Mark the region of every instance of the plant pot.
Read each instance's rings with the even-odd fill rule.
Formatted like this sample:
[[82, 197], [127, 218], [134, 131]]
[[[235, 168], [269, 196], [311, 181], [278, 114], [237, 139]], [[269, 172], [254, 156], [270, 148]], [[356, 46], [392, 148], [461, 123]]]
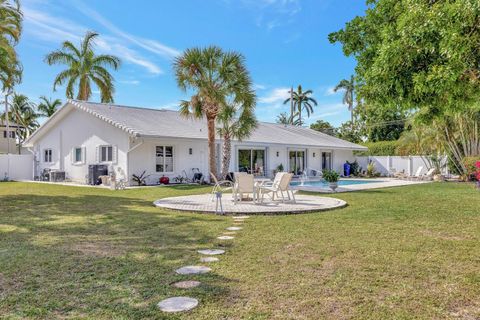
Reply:
[[435, 180], [433, 181], [441, 182], [439, 181], [444, 181], [445, 179], [445, 177], [441, 174], [435, 174], [433, 178]]
[[329, 186], [332, 191], [335, 192], [335, 190], [336, 190], [338, 186], [338, 182], [329, 182]]

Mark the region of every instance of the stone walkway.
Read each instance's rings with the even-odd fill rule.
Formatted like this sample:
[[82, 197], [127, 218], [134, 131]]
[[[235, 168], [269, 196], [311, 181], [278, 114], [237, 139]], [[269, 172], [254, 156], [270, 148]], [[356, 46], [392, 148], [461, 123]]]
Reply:
[[[169, 313], [178, 312], [183, 312], [191, 310], [198, 306], [199, 302], [197, 299], [183, 296], [178, 296], [165, 299], [159, 302], [157, 306], [161, 311]], [[175, 270], [177, 274], [186, 275], [210, 273], [211, 268], [204, 266], [186, 266]], [[205, 257], [200, 257], [201, 262], [215, 262], [220, 260], [216, 257], [212, 257], [212, 255], [220, 255], [225, 253], [225, 250], [217, 249], [204, 249], [196, 251], [202, 255], [208, 255]], [[189, 280], [184, 281], [180, 281], [172, 284], [173, 287], [186, 290], [194, 288], [200, 285], [201, 281]], [[233, 221], [239, 221], [243, 222], [244, 220], [249, 218], [249, 216], [234, 216]], [[216, 239], [223, 240], [231, 240], [235, 237], [227, 236], [220, 236]], [[227, 230], [234, 228], [237, 230], [243, 229], [239, 227], [228, 227]]]
[[[266, 199], [264, 203], [260, 203], [256, 204], [251, 201], [245, 201], [234, 204], [230, 194], [224, 194], [222, 201], [224, 212], [232, 214], [256, 214], [295, 213], [314, 212], [344, 207], [348, 204], [342, 200], [334, 198], [309, 195], [296, 195], [296, 203], [290, 202], [273, 201]], [[195, 212], [203, 212], [216, 213], [216, 202], [211, 200], [211, 194], [204, 194], [202, 195], [195, 195], [166, 198], [160, 199], [154, 202], [154, 206], [175, 210]]]

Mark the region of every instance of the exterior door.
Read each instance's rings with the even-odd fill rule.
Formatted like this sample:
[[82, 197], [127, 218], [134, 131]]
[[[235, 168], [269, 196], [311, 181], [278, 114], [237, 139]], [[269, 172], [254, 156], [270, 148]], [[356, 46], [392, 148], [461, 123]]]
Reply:
[[245, 172], [259, 176], [265, 176], [265, 149], [238, 149], [238, 172]]
[[331, 170], [332, 166], [332, 156], [331, 152], [322, 152], [322, 170]]
[[305, 151], [289, 151], [289, 171], [295, 175], [302, 175], [305, 170], [305, 165], [306, 167], [305, 160]]

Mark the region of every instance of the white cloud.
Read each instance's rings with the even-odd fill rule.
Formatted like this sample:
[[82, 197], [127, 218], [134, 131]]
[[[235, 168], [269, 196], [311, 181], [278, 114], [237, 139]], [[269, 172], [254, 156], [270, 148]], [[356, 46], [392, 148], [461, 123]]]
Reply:
[[279, 103], [279, 102], [283, 103], [286, 99], [290, 97], [290, 88], [276, 88], [272, 90], [266, 95], [261, 97], [259, 97], [258, 102], [261, 103], [268, 104]]
[[327, 96], [329, 96], [336, 95], [340, 93], [340, 91], [335, 92], [335, 87], [333, 86], [326, 88], [324, 95]]
[[253, 83], [253, 88], [256, 90], [265, 90], [266, 88], [266, 86], [262, 84], [255, 83], [254, 85]]
[[103, 26], [111, 32], [122, 38], [127, 41], [140, 47], [151, 52], [169, 59], [173, 58], [177, 56], [182, 52], [176, 49], [163, 44], [155, 40], [147, 39], [135, 36], [123, 31], [108, 20], [96, 11], [88, 7], [82, 2], [78, 0], [74, 2], [77, 9], [83, 13], [88, 17], [94, 20]]
[[133, 85], [139, 85], [140, 83], [140, 81], [138, 80], [118, 80], [119, 83]]
[[179, 107], [179, 102], [174, 102], [170, 103], [163, 105], [157, 108], [160, 109], [171, 110], [178, 111]]
[[[88, 29], [69, 20], [64, 19], [52, 16], [44, 12], [23, 6], [24, 22], [24, 28], [25, 32], [30, 34], [39, 39], [57, 44], [67, 40], [74, 42], [79, 42]], [[129, 48], [123, 44], [121, 39], [109, 36], [104, 36], [96, 39], [96, 43], [101, 52], [111, 54], [117, 55], [123, 60], [142, 67], [152, 74], [157, 75], [163, 73], [160, 67], [134, 50]]]

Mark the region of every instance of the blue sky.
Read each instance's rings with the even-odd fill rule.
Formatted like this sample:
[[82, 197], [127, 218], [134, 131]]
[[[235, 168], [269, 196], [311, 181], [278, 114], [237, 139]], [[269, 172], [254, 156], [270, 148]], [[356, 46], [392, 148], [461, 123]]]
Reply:
[[[305, 88], [312, 89], [319, 104], [308, 123], [323, 119], [337, 126], [350, 118], [347, 109], [341, 102], [341, 93], [334, 94], [331, 89], [340, 79], [349, 77], [354, 67], [354, 61], [343, 56], [340, 45], [330, 45], [327, 38], [328, 34], [341, 28], [348, 21], [365, 11], [364, 1], [354, 0], [225, 0], [155, 1], [71, 0], [67, 1], [41, 0], [23, 0], [22, 4], [24, 15], [24, 32], [18, 49], [24, 68], [23, 83], [16, 89], [36, 102], [41, 95], [65, 99], [64, 87], [53, 93], [52, 86], [55, 75], [62, 70], [62, 66], [49, 66], [43, 62], [45, 55], [60, 46], [62, 41], [67, 39], [78, 43], [86, 30], [94, 30], [101, 34], [97, 44], [98, 52], [118, 55], [124, 61], [121, 70], [113, 73], [116, 80], [115, 102], [119, 104], [155, 108], [177, 109], [178, 100], [187, 98], [176, 86], [172, 68], [172, 59], [186, 48], [215, 44], [227, 50], [236, 50], [245, 56], [257, 91], [258, 101], [256, 113], [259, 120], [273, 122], [278, 114], [289, 109], [282, 104], [290, 86], [301, 84]], [[93, 100], [99, 101], [99, 93], [95, 90]]]

